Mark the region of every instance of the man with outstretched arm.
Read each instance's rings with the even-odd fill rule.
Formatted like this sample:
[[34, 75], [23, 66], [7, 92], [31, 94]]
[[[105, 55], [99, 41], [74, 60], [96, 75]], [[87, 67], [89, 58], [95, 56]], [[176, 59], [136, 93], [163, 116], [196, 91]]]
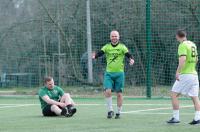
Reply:
[[92, 58], [95, 59], [105, 54], [106, 56], [106, 61], [107, 65], [105, 74], [104, 75], [104, 83], [103, 81], [104, 88], [104, 92], [106, 100], [107, 107], [108, 109], [108, 113], [107, 118], [112, 118], [114, 115], [114, 113], [112, 105], [112, 91], [116, 92], [117, 98], [117, 108], [116, 112], [115, 119], [119, 119], [122, 109], [123, 97], [122, 93], [124, 88], [124, 82], [125, 78], [124, 73], [124, 56], [128, 57], [129, 59], [130, 65], [133, 65], [134, 61], [133, 57], [132, 56], [129, 52], [127, 48], [123, 43], [119, 42], [119, 37], [120, 39], [119, 32], [115, 30], [111, 32], [110, 35], [111, 42], [110, 42], [103, 46], [101, 50], [98, 52], [93, 54]]

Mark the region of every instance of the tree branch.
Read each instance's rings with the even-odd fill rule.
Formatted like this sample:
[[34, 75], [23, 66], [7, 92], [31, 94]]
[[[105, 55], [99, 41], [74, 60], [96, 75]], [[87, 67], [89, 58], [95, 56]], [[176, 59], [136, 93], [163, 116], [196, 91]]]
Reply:
[[[75, 65], [72, 60], [73, 56], [72, 54], [72, 50], [70, 44], [72, 41], [72, 39], [69, 39], [67, 38], [65, 33], [63, 29], [59, 23], [53, 19], [52, 15], [50, 13], [41, 1], [42, 0], [38, 0], [39, 3], [47, 14], [50, 19], [55, 25], [57, 27], [61, 34], [64, 39], [64, 40], [67, 44], [67, 46], [69, 50], [69, 55], [72, 63], [72, 67], [74, 75], [76, 78], [78, 80], [83, 83], [85, 83], [85, 80], [80, 79], [76, 71], [75, 66]], [[73, 15], [77, 15], [78, 7], [77, 9], [73, 14]], [[88, 84], [90, 84], [89, 82]]]

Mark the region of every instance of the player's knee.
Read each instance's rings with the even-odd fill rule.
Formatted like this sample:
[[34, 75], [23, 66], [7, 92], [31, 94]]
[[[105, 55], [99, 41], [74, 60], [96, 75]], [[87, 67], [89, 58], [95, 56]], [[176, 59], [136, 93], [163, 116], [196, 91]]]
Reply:
[[52, 105], [51, 107], [51, 111], [54, 111], [59, 108], [57, 105]]
[[64, 96], [66, 97], [70, 97], [70, 94], [69, 93], [65, 93]]
[[178, 94], [173, 92], [172, 91], [170, 95], [172, 99], [173, 98], [177, 98], [178, 96]]
[[63, 95], [61, 100], [64, 99], [65, 100], [66, 99], [70, 99], [70, 94], [68, 93], [64, 93], [64, 95]]
[[111, 97], [112, 95], [112, 93], [110, 89], [107, 89], [107, 91], [106, 89], [104, 93], [106, 97]]
[[122, 98], [122, 96], [123, 98], [122, 93], [117, 93], [117, 97], [120, 98]]

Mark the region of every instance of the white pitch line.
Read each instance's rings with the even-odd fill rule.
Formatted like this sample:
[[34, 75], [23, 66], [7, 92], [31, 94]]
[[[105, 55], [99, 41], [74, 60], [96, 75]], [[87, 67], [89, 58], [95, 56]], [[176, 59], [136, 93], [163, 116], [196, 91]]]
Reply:
[[[0, 109], [7, 108], [24, 107], [27, 106], [36, 106], [41, 104], [0, 104]], [[125, 106], [156, 106], [154, 105], [159, 106], [165, 106], [169, 104], [122, 104]], [[105, 104], [75, 104], [78, 106], [105, 106]], [[116, 105], [118, 104], [114, 104], [112, 105]]]
[[[171, 104], [124, 104], [122, 105], [129, 106], [171, 106]], [[104, 104], [76, 104], [79, 105], [106, 105]], [[114, 104], [112, 105], [116, 105], [118, 104]]]
[[[125, 106], [171, 106], [171, 104], [122, 104]], [[96, 103], [88, 104], [87, 103], [79, 104], [78, 103], [75, 105], [82, 106], [97, 106], [106, 105], [104, 104], [96, 104], [98, 103], [94, 104]], [[4, 105], [8, 106], [12, 106], [15, 105], [13, 106], [20, 105], [41, 105], [39, 104], [0, 104], [0, 108], [2, 106], [6, 106]], [[118, 104], [114, 104], [112, 105], [116, 105]]]
[[13, 105], [11, 106], [16, 105], [40, 105], [38, 104], [0, 104], [0, 106], [5, 106], [5, 105], [10, 106]]
[[[172, 107], [164, 107], [162, 108], [156, 108], [152, 109], [138, 110], [133, 111], [121, 112], [124, 113], [134, 113], [143, 112], [150, 111], [163, 110], [172, 109]], [[179, 108], [186, 108], [193, 107], [193, 105], [189, 105], [187, 106], [183, 106]]]
[[36, 104], [23, 104], [25, 105], [20, 105], [8, 106], [1, 106], [0, 109], [5, 108], [11, 108], [20, 107], [31, 106], [38, 105]]
[[[131, 111], [123, 112], [121, 113], [128, 114], [136, 114], [151, 115], [168, 115], [172, 113], [162, 113], [164, 112], [160, 113], [152, 113], [152, 112], [150, 113], [147, 111], [151, 111], [162, 110], [171, 109], [171, 107], [164, 107], [166, 108], [161, 108], [149, 109], [141, 110]], [[41, 104], [0, 104], [1, 105], [10, 105], [8, 106], [0, 106], [0, 109], [7, 108], [23, 107], [30, 106], [36, 106]], [[104, 104], [102, 104], [79, 104], [77, 105], [88, 106], [102, 105]], [[181, 113], [181, 115], [193, 115], [193, 113]], [[191, 105], [187, 105], [189, 106], [183, 106], [180, 108], [185, 108], [194, 107]], [[145, 105], [143, 104], [136, 104], [139, 105]], [[144, 112], [148, 112], [149, 113], [146, 113]], [[136, 105], [135, 103], [134, 105]]]
[[[41, 104], [0, 104], [0, 109], [7, 108], [21, 107], [32, 106], [37, 106]], [[124, 113], [128, 114], [131, 113], [137, 113], [141, 112], [143, 113], [148, 111], [152, 111], [161, 110], [171, 109], [171, 107], [160, 107], [162, 108], [147, 109], [139, 110], [131, 111], [121, 112]], [[142, 106], [146, 106], [144, 105], [149, 106], [161, 105], [165, 106], [169, 104], [123, 104], [123, 105]], [[77, 106], [102, 106], [106, 104], [104, 104], [77, 104]], [[194, 107], [191, 105], [187, 106], [183, 106], [180, 108], [183, 108]], [[5, 106], [6, 105], [8, 106]]]
[[[160, 113], [154, 113], [150, 112], [152, 113], [148, 112], [149, 113], [145, 112], [136, 112], [138, 113], [134, 112], [136, 113], [124, 113], [127, 114], [133, 114], [142, 115], [140, 114], [145, 115], [171, 115], [173, 113], [164, 113], [162, 112], [163, 113], [158, 112]], [[195, 115], [192, 113], [181, 113], [181, 115]], [[123, 112], [122, 111], [122, 113], [123, 113]]]
[[[169, 106], [167, 105], [171, 106], [171, 104], [124, 104], [122, 105], [129, 106]], [[76, 105], [85, 106], [90, 106], [97, 105], [95, 106], [102, 105], [106, 105], [104, 104], [96, 104], [98, 103], [94, 104], [96, 103], [92, 104], [82, 103], [84, 104], [78, 104]], [[2, 106], [7, 105], [23, 105], [21, 104], [0, 104], [0, 106], [4, 105]], [[39, 104], [23, 104], [26, 105], [41, 105]], [[112, 105], [116, 105], [118, 104], [114, 104]]]

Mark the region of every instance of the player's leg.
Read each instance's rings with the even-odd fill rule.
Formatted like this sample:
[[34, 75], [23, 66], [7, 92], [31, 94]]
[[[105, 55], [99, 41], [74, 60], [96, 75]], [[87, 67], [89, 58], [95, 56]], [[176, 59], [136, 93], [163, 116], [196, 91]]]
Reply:
[[112, 104], [112, 93], [111, 89], [106, 89], [104, 92], [105, 97], [106, 101], [107, 109], [108, 111], [107, 118], [112, 118], [114, 114]]
[[66, 104], [66, 108], [68, 111], [69, 112], [69, 116], [73, 116], [76, 112], [77, 110], [74, 106], [75, 104], [71, 97], [70, 98], [70, 94], [68, 93], [66, 93], [61, 97], [60, 102], [62, 102]]
[[192, 125], [200, 124], [200, 102], [198, 96], [194, 96], [192, 97], [191, 97], [194, 105], [195, 111], [195, 116], [192, 122], [188, 123]]
[[42, 111], [44, 116], [57, 116], [64, 115], [65, 116], [67, 112], [65, 109], [62, 109], [56, 105], [48, 105], [42, 110], [44, 111]]
[[123, 98], [123, 94], [122, 94], [124, 87], [124, 73], [123, 72], [121, 73], [117, 73], [115, 83], [115, 90], [117, 94], [117, 107], [115, 119], [119, 119], [120, 117], [121, 112], [122, 110]]
[[166, 122], [169, 123], [173, 123], [171, 124], [176, 123], [180, 123], [179, 110], [179, 102], [178, 98], [180, 94], [172, 91], [171, 94], [171, 100], [173, 111], [173, 113], [172, 118], [168, 121]]
[[120, 116], [122, 109], [123, 100], [123, 96], [121, 92], [118, 92], [117, 95], [117, 107], [115, 119], [119, 119], [120, 117]]
[[66, 103], [64, 104], [68, 105], [73, 105], [74, 107], [75, 104], [69, 93], [66, 93], [61, 97], [60, 102]]
[[179, 120], [179, 102], [178, 98], [180, 94], [179, 93], [171, 92], [171, 101], [173, 109], [173, 118], [176, 118], [174, 119]]
[[192, 125], [200, 124], [200, 103], [198, 95], [199, 95], [199, 85], [198, 76], [196, 75], [191, 75], [192, 77], [190, 78], [193, 78], [192, 85], [191, 89], [188, 91], [188, 94], [192, 99], [194, 105], [195, 111], [195, 116], [192, 122], [188, 123]]
[[112, 104], [112, 92], [113, 82], [111, 76], [111, 74], [107, 72], [104, 74], [104, 93], [106, 101], [107, 108], [108, 112], [107, 118], [112, 118], [114, 114]]
[[106, 100], [107, 107], [108, 111], [113, 111], [112, 102], [112, 94], [111, 89], [106, 89], [104, 92], [104, 93]]
[[[58, 114], [56, 114], [52, 109], [51, 111], [51, 106], [53, 105], [48, 105], [44, 108], [43, 108], [42, 112], [44, 116], [55, 116], [60, 115], [58, 111]], [[60, 113], [61, 113], [61, 112], [60, 111]]]
[[57, 115], [61, 115], [62, 111], [57, 105], [51, 105], [51, 111], [55, 113]]
[[176, 123], [180, 123], [179, 110], [179, 102], [178, 98], [181, 92], [181, 88], [182, 86], [181, 81], [176, 81], [173, 86], [171, 92], [171, 101], [173, 110], [173, 114], [171, 119], [168, 121], [166, 122], [169, 123], [173, 123], [171, 124]]

